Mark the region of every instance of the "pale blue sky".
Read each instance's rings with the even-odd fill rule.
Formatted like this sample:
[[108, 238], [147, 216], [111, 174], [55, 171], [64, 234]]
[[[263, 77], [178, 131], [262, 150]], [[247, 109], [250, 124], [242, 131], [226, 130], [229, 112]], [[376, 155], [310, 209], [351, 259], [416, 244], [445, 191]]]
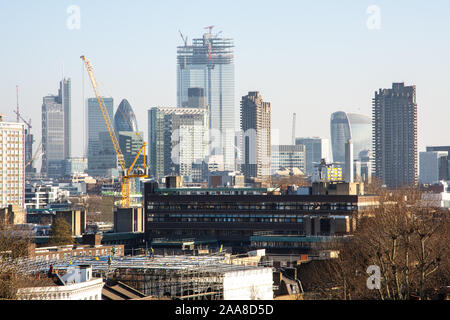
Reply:
[[[391, 87], [393, 81], [417, 85], [419, 132], [419, 151], [427, 145], [450, 144], [450, 2], [446, 0], [419, 1], [407, 0], [383, 1], [371, 0], [265, 1], [257, 0], [199, 1], [170, 1], [42, 0], [38, 1], [0, 0], [0, 98], [0, 112], [6, 114], [9, 121], [15, 121], [16, 85], [19, 85], [19, 101], [24, 117], [32, 118], [33, 130], [39, 142], [41, 134], [41, 111], [42, 97], [50, 92], [56, 94], [64, 62], [64, 74], [72, 79], [73, 156], [82, 155], [83, 104], [82, 99], [82, 65], [80, 55], [84, 54], [92, 60], [98, 80], [104, 84], [104, 94], [114, 96], [116, 108], [122, 98], [127, 98], [135, 110], [141, 130], [147, 135], [147, 110], [155, 105], [176, 106], [176, 46], [182, 44], [178, 29], [191, 38], [202, 36], [204, 26], [213, 25], [226, 37], [235, 38], [236, 97], [236, 114], [238, 114], [240, 97], [251, 91], [259, 90], [264, 99], [272, 103], [272, 128], [280, 130], [280, 143], [290, 143], [292, 113], [297, 112], [297, 136], [316, 136], [329, 137], [329, 118], [331, 113], [338, 110], [371, 114], [371, 100], [376, 90]], [[370, 15], [365, 12], [370, 5], [377, 5], [381, 11], [381, 30], [368, 30], [366, 23]], [[80, 30], [67, 29], [67, 7], [77, 4], [81, 11]], [[86, 77], [85, 98], [93, 96], [92, 88]]]

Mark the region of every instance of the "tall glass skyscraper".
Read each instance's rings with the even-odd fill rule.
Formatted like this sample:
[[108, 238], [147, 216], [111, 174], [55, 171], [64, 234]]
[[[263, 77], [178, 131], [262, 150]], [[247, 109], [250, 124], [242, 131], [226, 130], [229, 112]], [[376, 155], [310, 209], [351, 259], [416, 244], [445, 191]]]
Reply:
[[61, 104], [64, 111], [64, 158], [67, 159], [71, 157], [71, 79], [70, 78], [60, 81], [60, 86], [58, 94], [58, 103]]
[[134, 132], [138, 132], [138, 127], [136, 117], [132, 109], [132, 108], [127, 99], [123, 99], [119, 105], [116, 111], [114, 118], [114, 129], [117, 133], [121, 131]]
[[352, 113], [347, 113], [339, 111], [332, 114], [330, 123], [331, 139], [333, 161], [344, 163], [345, 161], [345, 144], [350, 138], [352, 141], [354, 158], [358, 158], [361, 151], [370, 150], [372, 141], [372, 126], [371, 117], [365, 115]]
[[[109, 176], [112, 172], [111, 169], [117, 169], [117, 158], [100, 108], [96, 98], [89, 98], [87, 101], [87, 106], [88, 124], [87, 128], [88, 144], [88, 174], [97, 177]], [[113, 98], [108, 98], [104, 97], [103, 99], [106, 111], [111, 120], [113, 117]]]
[[55, 178], [62, 176], [64, 174], [63, 165], [64, 160], [70, 158], [71, 150], [71, 79], [63, 79], [60, 84], [58, 95], [50, 95], [43, 98], [42, 113], [42, 147], [43, 153], [41, 170], [41, 174]]
[[[144, 142], [143, 133], [138, 131], [137, 119], [133, 110], [127, 99], [123, 99], [116, 110], [114, 117], [114, 128], [116, 136], [118, 140], [121, 151], [124, 156], [125, 163], [127, 168], [130, 167]], [[144, 156], [142, 152], [135, 164], [135, 168], [144, 165]]]
[[192, 177], [195, 173], [195, 164], [201, 164], [208, 154], [209, 130], [209, 123], [208, 110], [197, 108], [154, 107], [148, 110], [148, 130], [149, 152], [149, 159], [152, 176], [158, 179], [171, 174], [177, 174], [188, 177]]
[[210, 118], [209, 122], [211, 133], [211, 137], [214, 142], [210, 147], [211, 154], [222, 154], [224, 158], [225, 170], [234, 170], [235, 165], [234, 156], [235, 117], [234, 94], [235, 83], [234, 74], [234, 54], [233, 50], [234, 46], [232, 39], [221, 38], [209, 32], [204, 34], [202, 38], [193, 39], [192, 45], [186, 44], [177, 48], [177, 107], [188, 107], [189, 98], [188, 93], [189, 88], [203, 88]]
[[64, 110], [61, 104], [57, 102], [56, 96], [47, 96], [43, 98], [42, 113], [42, 148], [43, 154], [42, 159], [41, 174], [49, 177], [56, 178], [63, 175], [63, 162], [65, 158]]

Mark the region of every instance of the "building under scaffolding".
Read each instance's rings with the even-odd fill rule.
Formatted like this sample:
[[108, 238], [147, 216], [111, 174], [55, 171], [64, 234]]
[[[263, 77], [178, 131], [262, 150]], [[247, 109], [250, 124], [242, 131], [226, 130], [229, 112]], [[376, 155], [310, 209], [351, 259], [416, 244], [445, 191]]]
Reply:
[[115, 278], [120, 281], [137, 289], [147, 295], [161, 298], [166, 297], [174, 299], [191, 300], [269, 300], [273, 299], [273, 277], [271, 268], [259, 267], [251, 267], [247, 266], [218, 263], [219, 264], [206, 264], [198, 266], [191, 265], [165, 266], [126, 268], [122, 268], [116, 269]]
[[209, 113], [210, 118], [209, 123], [210, 129], [215, 130], [216, 134], [221, 134], [221, 138], [217, 137], [211, 154], [223, 155], [225, 170], [229, 170], [234, 171], [234, 140], [235, 128], [234, 91], [235, 87], [234, 72], [234, 46], [233, 39], [227, 38], [219, 37], [219, 33], [214, 34], [210, 32], [203, 34], [202, 38], [194, 38], [192, 44], [188, 44], [186, 38], [184, 42], [184, 46], [177, 46], [177, 107], [188, 107], [189, 103], [189, 89], [195, 88], [204, 95], [199, 99], [206, 103]]
[[190, 300], [273, 300], [273, 271], [271, 267], [258, 266], [245, 264], [237, 265], [227, 256], [222, 254], [204, 256], [168, 256], [136, 257], [122, 257], [111, 259], [107, 257], [82, 257], [54, 264], [55, 269], [65, 270], [79, 264], [88, 264], [92, 265], [94, 275], [117, 280], [130, 286], [151, 297]]

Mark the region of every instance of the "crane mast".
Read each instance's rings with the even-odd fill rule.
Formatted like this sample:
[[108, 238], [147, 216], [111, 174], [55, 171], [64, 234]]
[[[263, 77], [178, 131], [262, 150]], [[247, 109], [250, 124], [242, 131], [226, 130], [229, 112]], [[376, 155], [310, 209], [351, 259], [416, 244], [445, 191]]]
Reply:
[[90, 79], [100, 108], [107, 128], [122, 171], [122, 207], [127, 208], [130, 206], [130, 178], [147, 177], [146, 167], [145, 160], [145, 149], [144, 152], [144, 172], [136, 174], [131, 174], [134, 166], [140, 154], [147, 144], [144, 142], [136, 156], [131, 166], [127, 169], [122, 151], [121, 151], [119, 143], [115, 134], [111, 120], [106, 110], [103, 99], [99, 94], [98, 91], [96, 80], [93, 73], [93, 68], [90, 61], [84, 55], [80, 57], [83, 60]]

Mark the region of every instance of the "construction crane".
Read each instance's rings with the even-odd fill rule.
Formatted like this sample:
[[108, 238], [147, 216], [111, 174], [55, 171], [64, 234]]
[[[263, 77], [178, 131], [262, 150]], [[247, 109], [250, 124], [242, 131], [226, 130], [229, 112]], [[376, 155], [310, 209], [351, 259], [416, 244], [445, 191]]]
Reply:
[[31, 118], [29, 121], [25, 120], [19, 112], [14, 110], [14, 111], [20, 120], [21, 119], [27, 126], [30, 133], [31, 131], [32, 126], [31, 123]]
[[189, 37], [186, 37], [182, 34], [180, 30], [179, 31], [180, 35], [184, 43], [185, 48], [187, 46], [188, 38]]
[[[100, 108], [109, 134], [121, 168], [121, 172], [122, 208], [130, 208], [130, 179], [135, 178], [147, 178], [148, 176], [147, 167], [145, 157], [145, 151], [146, 143], [144, 142], [129, 168], [126, 168], [126, 164], [117, 138], [115, 134], [111, 120], [106, 110], [103, 99], [99, 94], [96, 80], [93, 73], [93, 68], [89, 59], [88, 59], [83, 55], [80, 57], [84, 63]], [[142, 169], [138, 168], [134, 170], [133, 169], [142, 151], [144, 155], [144, 163]]]
[[[42, 146], [42, 140], [41, 140], [38, 147], [35, 152], [31, 158], [25, 166], [24, 168], [27, 168], [37, 157], [40, 150], [41, 152]], [[44, 153], [40, 153], [39, 156], [40, 156]]]
[[18, 85], [16, 85], [16, 110], [13, 110], [17, 117], [17, 121], [15, 122], [21, 122], [18, 120], [21, 120], [26, 124], [28, 128], [28, 131], [30, 134], [32, 126], [31, 125], [31, 119], [28, 121], [25, 120], [22, 116], [19, 111], [19, 102]]
[[210, 26], [204, 27], [204, 29], [209, 29], [209, 34], [213, 33], [212, 32], [212, 29], [216, 26], [212, 25]]

